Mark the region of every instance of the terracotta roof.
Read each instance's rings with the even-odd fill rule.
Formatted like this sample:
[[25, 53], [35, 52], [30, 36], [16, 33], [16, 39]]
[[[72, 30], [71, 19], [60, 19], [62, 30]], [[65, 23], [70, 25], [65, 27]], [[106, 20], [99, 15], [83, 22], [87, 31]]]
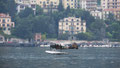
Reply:
[[9, 14], [0, 13], [0, 17], [8, 18], [9, 17], [10, 18]]

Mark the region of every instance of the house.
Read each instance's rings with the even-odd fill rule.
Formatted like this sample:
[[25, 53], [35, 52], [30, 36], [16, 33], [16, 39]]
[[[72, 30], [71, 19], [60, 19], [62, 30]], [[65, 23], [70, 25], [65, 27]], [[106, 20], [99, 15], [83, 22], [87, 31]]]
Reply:
[[0, 13], [0, 28], [2, 28], [3, 32], [8, 35], [11, 35], [11, 28], [15, 27], [15, 23], [13, 21], [12, 23], [11, 16], [9, 16], [9, 14]]

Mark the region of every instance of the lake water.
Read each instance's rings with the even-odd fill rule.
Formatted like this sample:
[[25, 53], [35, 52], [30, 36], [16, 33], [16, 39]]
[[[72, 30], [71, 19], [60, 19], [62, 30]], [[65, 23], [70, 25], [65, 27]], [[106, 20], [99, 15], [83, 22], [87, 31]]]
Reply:
[[53, 55], [45, 53], [45, 50], [49, 50], [49, 48], [32, 47], [0, 47], [0, 68], [120, 68], [120, 48], [80, 48], [77, 50], [73, 49], [75, 50], [62, 50], [69, 53], [70, 54], [65, 55]]

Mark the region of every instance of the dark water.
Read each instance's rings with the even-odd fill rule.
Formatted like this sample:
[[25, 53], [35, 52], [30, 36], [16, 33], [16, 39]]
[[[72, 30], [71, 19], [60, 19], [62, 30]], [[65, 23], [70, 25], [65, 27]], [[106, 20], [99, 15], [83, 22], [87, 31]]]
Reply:
[[46, 54], [45, 51], [46, 50], [50, 49], [48, 48], [31, 47], [24, 47], [26, 48], [20, 47], [0, 47], [0, 68], [120, 68], [120, 48], [80, 48], [77, 50], [65, 50], [63, 51], [70, 53], [67, 55], [56, 55]]

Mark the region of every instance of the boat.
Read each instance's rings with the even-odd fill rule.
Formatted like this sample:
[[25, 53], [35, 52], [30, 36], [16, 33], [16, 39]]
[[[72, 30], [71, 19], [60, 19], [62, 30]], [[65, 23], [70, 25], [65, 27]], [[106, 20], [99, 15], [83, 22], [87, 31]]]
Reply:
[[55, 54], [59, 55], [64, 54], [69, 54], [67, 52], [63, 52], [55, 50], [46, 50], [45, 52], [49, 54]]

